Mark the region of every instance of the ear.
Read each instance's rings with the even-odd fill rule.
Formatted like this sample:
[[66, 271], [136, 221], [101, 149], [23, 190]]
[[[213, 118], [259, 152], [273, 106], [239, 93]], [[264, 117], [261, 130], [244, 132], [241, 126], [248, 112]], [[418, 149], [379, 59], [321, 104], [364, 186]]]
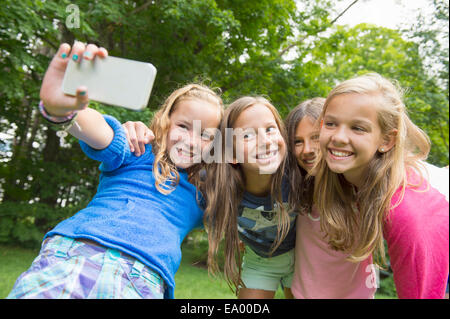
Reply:
[[378, 147], [378, 152], [383, 153], [385, 153], [389, 151], [395, 146], [397, 134], [399, 132], [395, 129], [393, 129], [383, 136], [383, 140], [382, 144]]

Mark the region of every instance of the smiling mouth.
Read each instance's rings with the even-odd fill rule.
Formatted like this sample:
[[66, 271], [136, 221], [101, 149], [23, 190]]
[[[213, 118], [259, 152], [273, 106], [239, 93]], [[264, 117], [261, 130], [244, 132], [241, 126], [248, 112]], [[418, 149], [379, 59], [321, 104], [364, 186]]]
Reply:
[[355, 154], [353, 152], [338, 150], [328, 149], [329, 153], [334, 157], [332, 158], [343, 159], [350, 157]]
[[195, 154], [193, 152], [187, 151], [182, 148], [177, 148], [177, 155], [181, 157], [185, 157], [190, 158], [194, 157]]
[[256, 157], [257, 160], [265, 162], [265, 161], [269, 161], [273, 158], [274, 158], [278, 155], [278, 151], [276, 150], [270, 152], [269, 153], [259, 154]]
[[315, 158], [306, 159], [302, 159], [302, 162], [306, 164], [307, 165], [313, 165], [315, 162], [316, 158], [314, 157]]

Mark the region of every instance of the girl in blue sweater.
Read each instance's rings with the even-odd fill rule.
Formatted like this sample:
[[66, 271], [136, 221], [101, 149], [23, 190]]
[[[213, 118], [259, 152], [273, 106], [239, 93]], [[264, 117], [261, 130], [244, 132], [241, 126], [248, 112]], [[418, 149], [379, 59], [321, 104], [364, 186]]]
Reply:
[[155, 136], [153, 143], [146, 146], [145, 154], [138, 157], [131, 152], [124, 129], [116, 119], [88, 108], [87, 87], [78, 88], [76, 97], [66, 96], [61, 90], [61, 85], [68, 60], [103, 58], [107, 57], [107, 51], [92, 44], [86, 45], [76, 42], [71, 49], [68, 44], [62, 44], [47, 70], [41, 89], [41, 113], [52, 123], [73, 123], [67, 131], [80, 140], [81, 147], [88, 157], [100, 161], [100, 180], [97, 192], [87, 207], [58, 225], [45, 235], [40, 253], [29, 269], [18, 278], [8, 298], [174, 298], [174, 275], [181, 261], [181, 244], [185, 236], [194, 228], [202, 225], [203, 212], [199, 205], [201, 197], [195, 186], [199, 184], [195, 178], [202, 152], [206, 151], [223, 113], [222, 100], [211, 90], [197, 84], [188, 85], [173, 92], [155, 116], [150, 126]]

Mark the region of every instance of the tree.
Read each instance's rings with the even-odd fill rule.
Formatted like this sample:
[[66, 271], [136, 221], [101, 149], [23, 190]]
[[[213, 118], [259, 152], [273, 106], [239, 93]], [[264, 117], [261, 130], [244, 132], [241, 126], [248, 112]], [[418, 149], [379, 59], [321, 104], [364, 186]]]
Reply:
[[[362, 72], [375, 71], [400, 81], [401, 85], [410, 89], [406, 97], [407, 104], [416, 123], [427, 131], [433, 142], [431, 162], [448, 165], [448, 93], [441, 87], [436, 74], [426, 73], [426, 65], [418, 43], [402, 38], [403, 32], [363, 25], [352, 28], [335, 26], [335, 22], [345, 11], [335, 13], [332, 0], [307, 0], [299, 2], [294, 0], [134, 0], [122, 1], [78, 0], [75, 7], [70, 1], [48, 1], [36, 0], [20, 1], [4, 0], [0, 9], [0, 83], [0, 132], [6, 140], [0, 147], [0, 241], [23, 236], [22, 241], [32, 240], [37, 236], [25, 237], [33, 229], [42, 232], [87, 204], [95, 192], [98, 178], [98, 163], [85, 157], [74, 138], [68, 137], [61, 143], [55, 132], [37, 112], [40, 84], [51, 57], [61, 42], [72, 43], [75, 39], [105, 47], [113, 55], [152, 63], [159, 70], [148, 106], [142, 113], [95, 103], [90, 105], [101, 112], [111, 114], [123, 122], [127, 120], [149, 121], [154, 111], [175, 88], [192, 81], [200, 81], [222, 90], [225, 104], [242, 95], [266, 95], [283, 115], [302, 101], [315, 96], [325, 96], [336, 83]], [[436, 20], [448, 13], [448, 2], [433, 0], [437, 7]], [[440, 81], [444, 81], [446, 71], [448, 76], [448, 48], [439, 56], [444, 66]], [[66, 22], [79, 12], [79, 26]], [[441, 12], [442, 3], [447, 3], [447, 11]], [[355, 0], [347, 8], [355, 4]]]
[[[209, 85], [222, 88], [226, 102], [243, 94], [267, 94], [272, 96], [275, 104], [287, 99], [289, 92], [281, 93], [283, 88], [291, 84], [282, 63], [278, 59], [278, 54], [294, 36], [294, 29], [307, 35], [311, 27], [300, 19], [306, 17], [311, 21], [328, 23], [327, 10], [331, 1], [305, 0], [306, 9], [299, 14], [294, 0], [211, 0], [95, 1], [81, 0], [74, 5], [69, 1], [47, 1], [33, 0], [17, 2], [5, 0], [0, 9], [0, 57], [1, 111], [0, 130], [8, 138], [11, 148], [1, 153], [0, 172], [0, 187], [3, 191], [0, 212], [0, 236], [7, 215], [14, 221], [7, 225], [17, 224], [35, 226], [44, 231], [55, 223], [54, 215], [60, 219], [85, 206], [95, 192], [98, 175], [97, 164], [83, 155], [74, 138], [69, 137], [61, 144], [53, 129], [36, 112], [41, 81], [50, 59], [61, 42], [72, 43], [74, 39], [85, 42], [93, 42], [108, 49], [111, 55], [150, 62], [157, 67], [158, 73], [148, 108], [140, 113], [93, 103], [90, 105], [116, 117], [121, 121], [131, 120], [149, 121], [153, 112], [173, 89], [188, 82], [204, 80]], [[39, 212], [29, 208], [29, 215], [15, 214], [10, 205], [38, 207]], [[25, 231], [12, 233], [12, 228], [4, 226], [4, 238], [18, 236]], [[75, 12], [79, 12], [79, 26], [66, 23]]]

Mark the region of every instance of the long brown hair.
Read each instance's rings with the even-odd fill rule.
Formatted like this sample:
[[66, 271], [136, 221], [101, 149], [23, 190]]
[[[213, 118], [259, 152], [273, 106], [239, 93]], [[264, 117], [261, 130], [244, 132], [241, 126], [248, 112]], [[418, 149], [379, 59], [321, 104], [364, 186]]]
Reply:
[[[161, 193], [166, 194], [172, 192], [179, 181], [179, 174], [177, 169], [170, 159], [167, 148], [167, 134], [170, 128], [170, 116], [175, 110], [179, 103], [184, 100], [191, 99], [195, 99], [202, 100], [217, 106], [222, 117], [224, 110], [223, 103], [219, 95], [209, 88], [200, 84], [188, 84], [174, 91], [165, 101], [161, 108], [156, 112], [150, 125], [150, 129], [154, 132], [155, 138], [152, 143], [153, 151], [155, 155], [155, 160], [153, 166], [153, 171], [155, 178], [155, 186]], [[201, 165], [195, 165], [188, 171], [198, 171]]]
[[[239, 164], [233, 164], [231, 159], [226, 157], [226, 146], [224, 141], [218, 141], [222, 144], [221, 148], [224, 160], [220, 163], [213, 163], [208, 167], [207, 172], [205, 195], [206, 199], [205, 220], [205, 226], [208, 232], [209, 245], [208, 256], [208, 265], [210, 272], [215, 273], [218, 269], [216, 258], [220, 242], [224, 238], [224, 249], [225, 259], [224, 272], [227, 282], [232, 290], [238, 292], [239, 286], [243, 286], [240, 276], [241, 275], [239, 241], [237, 225], [238, 221], [238, 206], [242, 199], [245, 188], [245, 177]], [[261, 104], [267, 107], [273, 114], [282, 137], [286, 142], [286, 135], [284, 125], [276, 109], [267, 99], [260, 97], [247, 97], [240, 98], [231, 104], [226, 110], [220, 128], [220, 137], [225, 138], [229, 128], [234, 128], [235, 123], [241, 113], [255, 104]], [[285, 165], [285, 159], [272, 176], [270, 193], [278, 208], [278, 231], [277, 238], [272, 247], [272, 252], [277, 248], [288, 233], [289, 217], [283, 205], [281, 187]]]
[[[301, 213], [310, 212], [312, 208], [314, 178], [308, 175], [307, 171], [299, 165], [295, 153], [295, 141], [296, 131], [298, 126], [304, 117], [307, 117], [316, 122], [321, 114], [326, 98], [316, 97], [311, 99], [304, 101], [294, 108], [290, 112], [286, 118], [285, 123], [287, 131], [288, 141], [288, 152], [287, 165], [289, 173], [289, 184], [290, 188], [289, 195], [289, 207], [290, 207]], [[321, 151], [318, 150], [317, 155]]]
[[[422, 130], [412, 123], [406, 112], [406, 108], [402, 101], [401, 89], [394, 83], [377, 74], [372, 73], [342, 82], [331, 91], [326, 100], [325, 105], [319, 120], [323, 118], [329, 104], [334, 97], [341, 94], [363, 94], [373, 96], [377, 104], [378, 123], [384, 136], [393, 130], [397, 131], [394, 147], [386, 152], [377, 152], [366, 169], [366, 177], [362, 186], [357, 190], [345, 180], [342, 174], [335, 173], [330, 170], [322, 153], [316, 167], [314, 194], [314, 202], [317, 206], [321, 219], [321, 229], [327, 233], [329, 243], [332, 248], [350, 253], [349, 260], [357, 262], [366, 259], [372, 252], [374, 256], [374, 262], [381, 266], [385, 265], [385, 253], [383, 237], [383, 225], [390, 209], [398, 205], [402, 199], [407, 185], [407, 175], [409, 168], [420, 172], [422, 160], [426, 159], [430, 148], [429, 138]], [[392, 197], [399, 188], [401, 189], [399, 200], [391, 206]]]

